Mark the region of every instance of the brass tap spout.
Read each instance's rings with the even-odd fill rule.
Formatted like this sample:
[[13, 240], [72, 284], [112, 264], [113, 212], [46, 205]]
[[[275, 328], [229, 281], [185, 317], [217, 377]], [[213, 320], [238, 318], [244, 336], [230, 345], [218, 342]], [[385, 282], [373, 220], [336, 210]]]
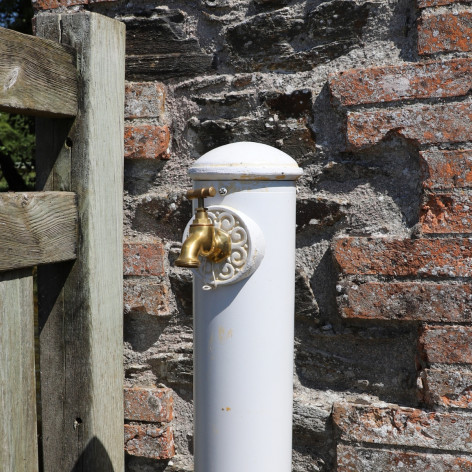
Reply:
[[206, 209], [202, 208], [198, 208], [196, 214], [195, 220], [191, 225], [189, 231], [189, 236], [182, 245], [181, 253], [175, 263], [175, 265], [181, 267], [198, 268], [200, 264], [199, 256], [202, 254], [204, 255], [211, 252], [212, 245], [214, 237], [214, 228], [212, 223], [207, 214]]
[[229, 235], [223, 231], [214, 227], [212, 222], [208, 215], [207, 209], [203, 205], [203, 198], [209, 196], [214, 196], [217, 192], [212, 186], [207, 189], [200, 189], [187, 192], [187, 198], [199, 198], [199, 207], [197, 208], [195, 218], [189, 229], [189, 235], [182, 246], [181, 253], [175, 262], [175, 265], [180, 267], [197, 268], [200, 266], [200, 261], [199, 256], [203, 256], [214, 262], [219, 262], [228, 257], [231, 253], [231, 239]]

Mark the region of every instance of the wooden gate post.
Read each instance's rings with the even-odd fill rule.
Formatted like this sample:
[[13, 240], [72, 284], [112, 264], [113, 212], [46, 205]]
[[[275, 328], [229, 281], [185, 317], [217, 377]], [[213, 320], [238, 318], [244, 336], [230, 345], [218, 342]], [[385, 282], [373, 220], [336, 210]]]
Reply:
[[[36, 407], [34, 329], [34, 311], [32, 267], [38, 264], [51, 263], [75, 259], [77, 214], [74, 194], [66, 192], [6, 192], [0, 194], [0, 436], [0, 470], [6, 472], [38, 472], [38, 445]], [[0, 27], [0, 110], [12, 113], [24, 113], [33, 115], [68, 118], [75, 116], [77, 109], [77, 73], [74, 54], [71, 49], [55, 43], [6, 29]]]
[[34, 324], [33, 301], [33, 279], [30, 268], [0, 274], [0, 409], [2, 416], [0, 423], [0, 469], [7, 471], [29, 472], [38, 470], [38, 454], [36, 428], [36, 398], [34, 372]]
[[77, 193], [79, 228], [76, 262], [44, 266], [38, 269], [40, 331], [43, 462], [45, 471], [108, 472], [124, 471], [123, 433], [122, 304], [122, 210], [125, 29], [122, 23], [94, 13], [85, 12], [75, 14], [38, 16], [36, 26], [38, 35], [72, 47], [77, 51], [77, 65], [79, 77], [79, 113], [73, 123], [43, 118], [37, 120], [37, 142], [38, 190], [69, 190]]

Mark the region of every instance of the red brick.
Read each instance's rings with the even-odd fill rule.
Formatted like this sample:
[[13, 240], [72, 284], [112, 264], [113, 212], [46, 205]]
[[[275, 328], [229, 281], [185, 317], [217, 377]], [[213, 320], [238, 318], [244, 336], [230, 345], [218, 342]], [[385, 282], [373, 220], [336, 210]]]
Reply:
[[472, 0], [418, 0], [417, 5], [418, 3], [418, 8], [423, 8], [440, 6], [458, 3], [470, 3]]
[[422, 372], [421, 376], [423, 380], [424, 392], [424, 399], [427, 404], [432, 407], [437, 406], [451, 408], [472, 409], [472, 373], [468, 372], [454, 371], [446, 371], [434, 369], [427, 369]]
[[467, 52], [472, 50], [472, 11], [462, 11], [457, 14], [451, 11], [442, 13], [423, 13], [418, 23], [418, 50], [421, 55], [443, 52]]
[[358, 446], [351, 446], [340, 443], [337, 447], [337, 472], [409, 472], [413, 471], [442, 472], [446, 471], [451, 472], [472, 472], [472, 456], [468, 456], [447, 454], [434, 454], [374, 448], [369, 448]]
[[160, 423], [166, 423], [171, 421], [173, 416], [173, 392], [170, 388], [142, 387], [124, 388], [124, 416], [126, 420], [151, 422]]
[[430, 364], [436, 363], [449, 364], [472, 364], [472, 344], [471, 340], [472, 332], [472, 326], [459, 326], [427, 326], [424, 328], [419, 341], [420, 351], [425, 361]]
[[34, 9], [38, 10], [55, 9], [61, 7], [66, 7], [75, 5], [79, 5], [88, 4], [90, 0], [32, 0], [32, 4]]
[[344, 106], [390, 102], [399, 100], [438, 97], [452, 97], [466, 95], [472, 85], [471, 77], [472, 69], [472, 62], [469, 58], [446, 61], [439, 61], [420, 63], [410, 63], [396, 66], [355, 69], [339, 73], [331, 76], [329, 83], [332, 95]]
[[343, 274], [432, 277], [430, 276], [468, 277], [472, 276], [472, 239], [411, 239], [399, 240], [384, 238], [372, 238], [360, 237], [358, 238], [342, 238], [335, 240], [333, 248], [335, 258]]
[[124, 275], [145, 276], [158, 276], [164, 274], [164, 248], [161, 242], [157, 241], [151, 242], [133, 242], [129, 241], [124, 243]]
[[135, 124], [133, 125], [125, 125], [124, 148], [125, 148], [124, 157], [132, 159], [147, 159], [166, 158], [170, 141], [170, 132], [168, 126], [160, 126], [152, 124]]
[[84, 5], [97, 3], [114, 2], [119, 0], [32, 0], [32, 4], [34, 9], [38, 10], [55, 9], [61, 7], [67, 7], [77, 5]]
[[163, 117], [165, 110], [165, 106], [166, 90], [164, 84], [153, 82], [127, 82], [125, 86], [125, 118], [131, 119], [136, 118], [146, 118]]
[[344, 441], [361, 441], [365, 443], [424, 448], [451, 450], [472, 453], [472, 416], [456, 412], [445, 413], [427, 412], [419, 409], [399, 407], [395, 405], [381, 406], [373, 406], [339, 403], [334, 405], [333, 417], [340, 439]]
[[472, 214], [471, 210], [472, 206], [471, 196], [466, 193], [454, 193], [435, 195], [429, 195], [420, 210], [420, 222], [423, 233], [431, 234], [452, 233], [472, 233]]
[[423, 187], [429, 189], [462, 188], [472, 187], [472, 150], [455, 150], [451, 151], [437, 150], [432, 151], [424, 151], [420, 152], [420, 165], [423, 182]]
[[124, 424], [124, 439], [125, 451], [130, 455], [150, 458], [155, 459], [170, 459], [175, 455], [173, 431], [171, 426], [166, 426], [161, 428], [151, 425], [134, 425]]
[[344, 318], [354, 318], [392, 320], [398, 319], [405, 320], [440, 322], [467, 322], [472, 320], [472, 286], [468, 284], [455, 284], [415, 282], [388, 283], [384, 282], [370, 282], [358, 285], [347, 281], [341, 285], [344, 295], [338, 297], [341, 309], [341, 313]]
[[420, 144], [430, 144], [464, 142], [472, 140], [472, 105], [468, 103], [454, 103], [445, 105], [425, 106], [412, 106], [399, 109], [387, 109], [357, 112], [349, 112], [347, 118], [347, 136], [348, 144], [353, 148], [363, 148], [375, 145], [390, 134], [394, 134], [416, 142]]
[[170, 316], [170, 295], [166, 284], [150, 282], [142, 280], [125, 280], [124, 285], [124, 304], [125, 312], [139, 312], [154, 316]]

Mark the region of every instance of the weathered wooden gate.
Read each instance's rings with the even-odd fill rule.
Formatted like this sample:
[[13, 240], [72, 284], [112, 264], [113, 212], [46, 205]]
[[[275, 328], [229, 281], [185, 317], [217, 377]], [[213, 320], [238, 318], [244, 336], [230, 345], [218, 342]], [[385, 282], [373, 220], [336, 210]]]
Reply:
[[[124, 52], [125, 33], [123, 24], [100, 15], [88, 13], [38, 16], [36, 26], [38, 39], [0, 28], [0, 110], [37, 115], [37, 192], [0, 194], [0, 468], [2, 472], [61, 471], [106, 472], [123, 470], [122, 333], [122, 191], [123, 169]], [[42, 432], [38, 448], [34, 365], [33, 288], [32, 267], [38, 265]]]

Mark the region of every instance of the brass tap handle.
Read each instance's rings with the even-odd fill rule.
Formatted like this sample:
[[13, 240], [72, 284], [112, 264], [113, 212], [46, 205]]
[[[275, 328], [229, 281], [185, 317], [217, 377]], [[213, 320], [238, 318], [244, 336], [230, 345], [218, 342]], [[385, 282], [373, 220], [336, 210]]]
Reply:
[[213, 197], [215, 196], [217, 192], [215, 188], [213, 187], [204, 187], [206, 188], [188, 190], [186, 194], [187, 199], [198, 199], [198, 207], [204, 208], [204, 200], [202, 199], [209, 197]]
[[205, 188], [188, 190], [185, 196], [189, 199], [203, 198], [212, 197], [216, 195], [216, 189], [213, 187], [207, 187]]

